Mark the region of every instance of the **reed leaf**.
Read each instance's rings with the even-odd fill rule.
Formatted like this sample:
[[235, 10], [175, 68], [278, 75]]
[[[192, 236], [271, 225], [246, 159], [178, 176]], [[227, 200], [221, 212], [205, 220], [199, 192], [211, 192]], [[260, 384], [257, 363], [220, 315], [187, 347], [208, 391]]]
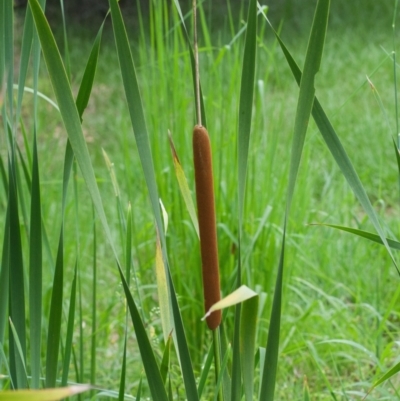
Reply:
[[0, 392], [0, 401], [56, 401], [64, 399], [84, 392], [90, 389], [90, 386], [78, 385], [80, 386], [73, 386], [54, 389], [36, 390], [28, 390], [10, 391], [6, 391]]
[[319, 70], [322, 57], [323, 49], [327, 27], [330, 3], [330, 0], [319, 0], [316, 6], [314, 17], [307, 49], [304, 67], [304, 73], [300, 83], [300, 88], [295, 120], [288, 185], [287, 191], [286, 208], [281, 254], [279, 264], [271, 315], [266, 351], [265, 363], [262, 375], [262, 381], [260, 395], [260, 400], [272, 401], [274, 398], [279, 348], [283, 276], [285, 251], [286, 232], [286, 228], [294, 191], [310, 115], [313, 107], [315, 90], [315, 77]]
[[[312, 111], [312, 115], [317, 126], [327, 146], [354, 194], [357, 198], [370, 219], [382, 241], [398, 273], [399, 271], [397, 264], [390, 249], [389, 245], [386, 240], [384, 232], [379, 222], [378, 216], [373, 208], [359, 177], [344, 148], [337, 134], [329, 120], [322, 106], [317, 98], [315, 98]], [[302, 79], [302, 72], [284, 43], [272, 26], [264, 13], [263, 15], [273, 30], [286, 59], [288, 64], [297, 83], [300, 84]]]
[[118, 260], [117, 254], [108, 225], [89, 154], [83, 135], [80, 118], [77, 108], [73, 99], [72, 93], [61, 57], [53, 35], [46, 19], [37, 1], [38, 0], [29, 0], [29, 4], [31, 8], [35, 24], [39, 37], [50, 78], [58, 104], [63, 122], [75, 157], [77, 161], [88, 190], [92, 198], [93, 203], [116, 259]]
[[131, 318], [135, 331], [137, 340], [139, 347], [151, 394], [154, 401], [167, 401], [168, 397], [164, 385], [160, 371], [152, 348], [138, 310], [121, 269], [119, 267], [119, 271]]
[[[384, 245], [384, 242], [383, 242], [381, 237], [380, 236], [373, 233], [362, 230], [356, 229], [349, 227], [337, 225], [321, 223], [319, 224], [314, 224], [316, 225], [329, 227], [333, 228], [353, 234], [379, 244]], [[390, 248], [398, 250], [400, 250], [400, 242], [385, 237], [386, 241]]]
[[[179, 308], [168, 266], [168, 260], [166, 252], [166, 243], [163, 228], [159, 204], [159, 199], [150, 147], [141, 98], [138, 86], [134, 65], [124, 24], [120, 10], [117, 4], [116, 0], [110, 0], [111, 15], [113, 23], [114, 34], [127, 102], [133, 129], [145, 178], [151, 202], [153, 214], [156, 222], [157, 230], [160, 240], [166, 272], [169, 294], [173, 316], [174, 325], [177, 341], [176, 345], [187, 396], [189, 400], [198, 400], [196, 384], [192, 365]], [[152, 377], [147, 376], [149, 380]]]
[[[238, 134], [237, 141], [238, 163], [238, 192], [238, 263], [236, 283], [236, 287], [240, 287], [242, 280], [242, 244], [241, 244], [243, 224], [243, 214], [245, 198], [246, 177], [248, 164], [248, 156], [250, 139], [254, 92], [255, 80], [256, 47], [257, 37], [257, 0], [251, 0], [248, 9], [247, 25], [242, 68], [241, 85], [239, 103]], [[231, 393], [232, 401], [238, 401], [241, 397], [241, 386], [240, 335], [241, 305], [237, 305], [235, 312], [235, 323], [233, 344], [232, 379], [232, 384]]]
[[245, 401], [253, 401], [254, 385], [255, 361], [256, 336], [257, 328], [257, 322], [259, 303], [259, 296], [253, 296], [244, 302], [242, 306], [240, 334], [241, 363]]
[[9, 211], [10, 215], [9, 226], [9, 271], [10, 287], [9, 291], [10, 318], [13, 323], [21, 345], [22, 359], [15, 353], [15, 340], [10, 334], [10, 366], [12, 375], [14, 375], [13, 380], [17, 388], [25, 388], [27, 384], [25, 371], [22, 361], [26, 361], [26, 341], [25, 312], [25, 298], [23, 260], [20, 226], [20, 221], [18, 207], [18, 202], [16, 182], [16, 174], [15, 155], [12, 150], [9, 160]]
[[40, 182], [39, 167], [37, 149], [36, 129], [34, 130], [33, 147], [32, 181], [31, 190], [30, 250], [29, 267], [29, 295], [30, 333], [31, 367], [32, 382], [30, 387], [39, 388], [40, 381], [41, 353], [42, 314], [42, 220], [41, 205]]

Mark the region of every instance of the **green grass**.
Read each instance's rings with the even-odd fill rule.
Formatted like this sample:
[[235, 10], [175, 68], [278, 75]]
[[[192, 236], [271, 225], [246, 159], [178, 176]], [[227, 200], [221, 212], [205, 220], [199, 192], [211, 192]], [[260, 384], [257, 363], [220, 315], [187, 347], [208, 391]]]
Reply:
[[[397, 342], [399, 329], [397, 273], [383, 247], [329, 228], [307, 225], [311, 223], [342, 224], [370, 231], [374, 230], [326, 147], [312, 121], [307, 135], [287, 230], [280, 354], [275, 399], [302, 400], [304, 376], [308, 379], [311, 400], [358, 399], [380, 375], [398, 361]], [[191, 70], [187, 47], [174, 9], [169, 9], [162, 29], [160, 9], [154, 9], [154, 26], [145, 19], [142, 32], [129, 31], [150, 141], [159, 193], [169, 217], [167, 240], [169, 262], [197, 378], [212, 340], [201, 319], [203, 310], [198, 240], [182, 199], [174, 173], [167, 131], [171, 131], [180, 160], [193, 190], [194, 178], [192, 163], [191, 134], [195, 119]], [[382, 48], [392, 51], [391, 17], [371, 19], [369, 9], [351, 13], [348, 21], [339, 19], [333, 6], [321, 68], [317, 78], [316, 93], [345, 147], [382, 221], [388, 236], [393, 238], [398, 232], [398, 175], [391, 137], [395, 135], [392, 64]], [[257, 345], [264, 346], [267, 340], [270, 312], [280, 251], [292, 138], [298, 89], [280, 49], [264, 20], [259, 16], [259, 31], [255, 95], [243, 224], [243, 283], [265, 295], [257, 335]], [[92, 94], [83, 118], [83, 129], [113, 239], [122, 261], [125, 247], [112, 183], [101, 152], [104, 148], [113, 164], [120, 190], [123, 213], [132, 204], [133, 257], [146, 329], [160, 359], [164, 346], [158, 306], [155, 273], [156, 238], [153, 217], [127, 107], [111, 27], [106, 25]], [[201, 77], [207, 121], [214, 152], [214, 167], [222, 293], [226, 295], [233, 289], [237, 262], [237, 197], [236, 134], [244, 34], [230, 45], [233, 36], [225, 22], [222, 30], [212, 24], [200, 40]], [[64, 281], [64, 316], [68, 314], [69, 298], [76, 260], [79, 268], [76, 320], [82, 307], [82, 330], [75, 324], [74, 341], [79, 377], [75, 378], [74, 365], [70, 367], [70, 381], [89, 382], [92, 311], [93, 208], [81, 174], [76, 176], [77, 193], [69, 189], [65, 210]], [[125, 332], [125, 297], [112, 252], [100, 224], [96, 221], [97, 294], [96, 373], [95, 385], [118, 392]], [[37, 124], [43, 219], [53, 259], [43, 250], [43, 323], [47, 330], [53, 272], [62, 215], [62, 167], [67, 137], [58, 112], [43, 100], [39, 100]], [[68, 25], [72, 90], [76, 95], [95, 34]], [[294, 18], [283, 23], [282, 35], [300, 66], [304, 61], [309, 25]], [[139, 350], [132, 325], [128, 324], [126, 392], [135, 396], [142, 373]], [[370, 400], [397, 399], [398, 377], [371, 393]], [[32, 140], [32, 95], [25, 93], [22, 116], [31, 146]], [[54, 99], [46, 68], [42, 65], [38, 90]], [[390, 120], [390, 128], [366, 80], [368, 74], [379, 93]], [[171, 377], [174, 390], [182, 395], [182, 381], [175, 359]], [[6, 195], [0, 192], [1, 224], [5, 225]], [[29, 249], [26, 225], [21, 223], [23, 250]], [[228, 310], [225, 331], [233, 329], [233, 310]], [[25, 207], [29, 213], [28, 189], [23, 185]], [[236, 17], [233, 21], [233, 33], [237, 33], [242, 25]], [[6, 166], [7, 153], [2, 145], [1, 157]], [[131, 289], [137, 302], [136, 286], [132, 282]], [[65, 340], [66, 324], [63, 320], [62, 336]], [[5, 143], [5, 134], [2, 130], [1, 143]], [[17, 42], [22, 32], [17, 27]]]

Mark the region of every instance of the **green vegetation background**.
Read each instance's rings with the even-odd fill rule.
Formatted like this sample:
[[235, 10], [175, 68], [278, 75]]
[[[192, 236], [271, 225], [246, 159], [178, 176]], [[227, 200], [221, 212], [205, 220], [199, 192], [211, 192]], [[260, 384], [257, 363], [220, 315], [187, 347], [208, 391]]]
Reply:
[[[372, 231], [371, 226], [318, 134], [315, 124], [310, 123], [289, 225], [285, 279], [281, 346], [276, 399], [299, 399], [305, 375], [316, 400], [332, 399], [332, 393], [351, 395], [367, 389], [378, 375], [398, 361], [399, 314], [397, 308], [399, 292], [398, 277], [384, 248], [349, 235], [310, 223], [341, 224]], [[372, 201], [383, 221], [389, 237], [394, 238], [398, 231], [399, 191], [397, 166], [393, 153], [392, 137], [396, 137], [393, 72], [391, 60], [393, 1], [333, 1], [325, 51], [317, 81], [316, 92], [351, 158]], [[125, 14], [149, 131], [160, 195], [169, 217], [167, 240], [172, 273], [181, 306], [195, 369], [199, 372], [211, 338], [200, 319], [203, 313], [198, 240], [180, 195], [174, 172], [167, 133], [170, 129], [182, 165], [193, 190], [191, 135], [194, 119], [193, 92], [188, 52], [173, 9], [156, 2], [147, 9], [127, 10]], [[245, 209], [244, 283], [264, 294], [257, 342], [265, 344], [284, 213], [291, 140], [298, 90], [272, 33], [259, 16], [258, 62], [256, 72], [256, 90]], [[123, 207], [132, 204], [134, 258], [142, 307], [152, 341], [161, 350], [162, 337], [155, 279], [155, 236], [153, 220], [127, 109], [110, 25], [106, 25], [92, 97], [84, 116], [83, 128], [108, 216], [121, 256], [124, 252], [115, 195], [102, 152], [106, 150], [118, 182]], [[213, 147], [222, 292], [227, 295], [232, 289], [236, 258], [236, 160], [236, 133], [243, 37], [239, 35], [247, 2], [206, 2], [200, 25], [200, 68], [209, 130]], [[96, 384], [103, 388], [116, 389], [119, 378], [125, 323], [124, 295], [114, 260], [101, 229], [97, 228], [98, 297], [97, 364]], [[38, 146], [42, 186], [43, 216], [53, 256], [45, 256], [44, 277], [45, 311], [50, 303], [52, 268], [61, 221], [61, 183], [66, 137], [59, 113], [43, 100], [38, 111]], [[80, 299], [82, 311], [82, 382], [89, 382], [91, 298], [91, 272], [93, 245], [93, 214], [88, 195], [79, 173], [76, 178], [79, 201], [77, 219], [72, 190], [69, 195], [66, 213], [65, 246], [65, 281], [68, 294], [77, 255], [75, 237], [79, 237]], [[272, 5], [270, 16], [298, 62], [302, 65], [315, 2], [287, 1], [284, 6]], [[89, 20], [70, 15], [67, 26], [72, 88], [78, 88], [95, 34], [94, 16]], [[134, 334], [130, 329], [128, 347], [128, 374], [127, 393], [138, 386], [141, 367]], [[52, 98], [53, 94], [43, 63], [39, 91]], [[369, 399], [384, 399], [395, 392], [396, 378]], [[60, 20], [52, 13], [51, 24], [62, 48]], [[27, 128], [31, 125], [29, 98], [26, 94], [23, 118]], [[21, 20], [16, 18], [16, 40], [21, 39]], [[0, 210], [5, 211], [6, 198], [0, 194]], [[384, 108], [377, 101], [377, 92]]]

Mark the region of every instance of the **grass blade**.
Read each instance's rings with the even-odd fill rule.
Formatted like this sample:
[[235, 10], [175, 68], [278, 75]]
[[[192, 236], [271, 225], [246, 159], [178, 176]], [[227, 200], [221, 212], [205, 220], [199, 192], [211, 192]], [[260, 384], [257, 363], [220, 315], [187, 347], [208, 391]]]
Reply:
[[262, 375], [262, 379], [260, 395], [260, 400], [272, 401], [274, 398], [279, 348], [282, 294], [283, 275], [285, 250], [286, 231], [287, 221], [291, 206], [295, 185], [298, 172], [308, 124], [314, 101], [315, 87], [314, 85], [315, 77], [319, 70], [322, 56], [328, 20], [330, 0], [319, 0], [316, 7], [307, 50], [304, 67], [304, 73], [300, 83], [300, 89], [296, 113], [292, 146], [291, 158], [284, 227], [281, 254], [279, 264], [271, 315], [270, 325], [266, 350], [265, 364]]
[[170, 132], [169, 133], [169, 138], [175, 172], [180, 190], [185, 204], [194, 227], [198, 238], [199, 236], [199, 228], [196, 210], [194, 204], [185, 174], [177, 154]]
[[0, 393], [0, 401], [56, 401], [61, 400], [86, 391], [90, 389], [90, 386], [81, 385], [77, 386], [73, 386], [55, 389], [35, 390], [4, 391]]
[[250, 139], [253, 103], [254, 94], [255, 78], [256, 50], [257, 36], [257, 0], [251, 0], [249, 4], [246, 35], [243, 60], [240, 95], [238, 129], [238, 196], [239, 204], [238, 208], [239, 232], [241, 231], [242, 227], [244, 203], [248, 157]]
[[62, 312], [63, 292], [63, 276], [64, 262], [63, 264], [64, 248], [64, 243], [63, 226], [60, 232], [56, 262], [52, 288], [52, 294], [50, 308], [47, 343], [46, 358], [46, 378], [45, 383], [47, 388], [55, 387], [58, 371], [58, 357], [60, 344]]
[[121, 373], [120, 380], [119, 391], [118, 400], [120, 401], [124, 401], [125, 384], [126, 376], [126, 358], [127, 332], [125, 329], [124, 343], [122, 359]]
[[32, 180], [31, 193], [31, 210], [30, 233], [30, 249], [29, 272], [29, 290], [30, 336], [32, 388], [39, 388], [41, 357], [41, 343], [42, 321], [42, 224], [41, 203], [39, 169], [37, 150], [36, 131], [34, 131], [33, 148]]
[[[353, 192], [369, 217], [387, 250], [398, 273], [399, 269], [388, 244], [386, 241], [385, 235], [370, 201], [354, 167], [351, 162], [339, 138], [317, 98], [315, 98], [312, 111], [312, 115], [327, 146], [347, 181]], [[289, 51], [274, 29], [275, 35], [280, 45], [283, 52], [294, 77], [299, 85], [302, 79], [302, 73]], [[263, 15], [273, 30], [272, 26], [263, 12]]]
[[16, 354], [16, 358], [18, 357], [23, 368], [25, 376], [25, 382], [28, 383], [28, 378], [25, 361], [26, 359], [18, 334], [12, 321], [10, 317], [9, 322], [10, 322], [10, 326], [14, 341], [17, 353]]
[[69, 369], [71, 357], [73, 346], [73, 336], [74, 322], [76, 306], [76, 297], [77, 275], [77, 263], [76, 261], [74, 272], [74, 276], [72, 282], [70, 297], [68, 318], [67, 323], [67, 330], [66, 334], [65, 347], [63, 361], [63, 369], [62, 373], [61, 386], [66, 386], [68, 382]]
[[[328, 224], [320, 223], [322, 224], [317, 224], [317, 225], [329, 227], [344, 231], [361, 237], [380, 244], [384, 245], [382, 238], [378, 235], [365, 231], [348, 227], [337, 225]], [[387, 238], [385, 238], [388, 245], [392, 248], [398, 250], [400, 250], [400, 242]]]
[[138, 310], [132, 296], [127, 283], [121, 269], [119, 267], [119, 271], [132, 321], [135, 331], [143, 363], [152, 397], [153, 401], [167, 401], [168, 397], [164, 385], [160, 371], [152, 348]]
[[58, 354], [60, 344], [61, 326], [62, 312], [63, 292], [64, 246], [64, 214], [66, 202], [68, 186], [73, 160], [73, 154], [70, 141], [68, 140], [65, 155], [64, 164], [63, 183], [62, 206], [62, 220], [59, 238], [56, 262], [54, 275], [50, 308], [46, 358], [46, 387], [50, 388], [55, 386], [57, 376]]
[[156, 184], [153, 160], [150, 147], [141, 98], [137, 81], [135, 69], [124, 24], [121, 13], [116, 0], [110, 0], [111, 14], [115, 39], [124, 87], [133, 129], [146, 182], [158, 231], [161, 233], [163, 229], [159, 203], [159, 198]]
[[155, 176], [154, 168], [144, 116], [140, 93], [139, 92], [134, 65], [125, 28], [120, 10], [117, 4], [116, 0], [110, 0], [111, 13], [113, 24], [114, 33], [123, 81], [132, 125], [140, 157], [156, 223], [157, 231], [160, 238], [167, 278], [170, 300], [173, 314], [179, 359], [186, 390], [186, 395], [189, 400], [198, 400], [196, 384], [181, 317], [180, 312], [168, 266], [168, 261], [166, 253], [166, 243], [163, 228], [159, 204], [159, 199]]
[[8, 205], [6, 212], [5, 226], [4, 231], [2, 253], [1, 265], [0, 278], [0, 343], [3, 344], [4, 342], [5, 331], [8, 320], [9, 298], [9, 252], [10, 248], [9, 239], [10, 227], [9, 229], [10, 220], [10, 216], [9, 207]]
[[158, 296], [159, 302], [161, 323], [163, 332], [164, 339], [164, 343], [166, 344], [171, 334], [175, 335], [173, 328], [174, 328], [173, 319], [170, 306], [168, 291], [168, 284], [167, 280], [165, 267], [163, 259], [161, 246], [159, 236], [157, 236], [156, 247], [156, 275]]
[[[25, 301], [24, 278], [22, 249], [19, 214], [15, 172], [16, 168], [15, 161], [15, 155], [13, 151], [9, 159], [9, 211], [10, 215], [9, 234], [9, 262], [10, 270], [9, 274], [10, 282], [10, 317], [13, 323], [21, 345], [22, 355], [22, 360], [26, 361], [26, 338], [25, 315]], [[10, 362], [11, 372], [15, 373], [14, 382], [17, 388], [25, 388], [27, 383], [23, 365], [20, 358], [16, 354], [12, 355], [15, 344], [10, 334]]]
[[89, 154], [83, 135], [79, 114], [73, 99], [72, 93], [63, 63], [53, 35], [41, 8], [36, 0], [28, 0], [42, 47], [44, 57], [63, 121], [75, 156], [96, 210], [117, 261], [118, 259], [117, 254], [108, 225]]
[[[237, 140], [238, 162], [238, 258], [238, 264], [236, 286], [239, 288], [242, 282], [242, 275], [241, 244], [246, 181], [249, 145], [250, 141], [251, 125], [254, 93], [257, 32], [257, 0], [251, 0], [249, 4], [244, 52], [243, 59], [239, 107], [238, 134]], [[235, 312], [235, 323], [233, 347], [232, 380], [231, 396], [233, 401], [241, 399], [241, 386], [240, 335], [241, 305], [237, 305]]]
[[104, 21], [97, 34], [91, 50], [85, 69], [84, 73], [76, 100], [76, 106], [79, 114], [81, 118], [88, 104], [93, 85], [94, 80], [97, 67], [98, 60], [102, 35], [104, 25]]
[[243, 303], [242, 308], [240, 334], [241, 342], [240, 346], [241, 350], [241, 364], [243, 379], [243, 383], [245, 398], [246, 401], [253, 401], [254, 382], [255, 360], [255, 347], [257, 327], [257, 319], [259, 303], [259, 297], [256, 296], [249, 299]]
[[167, 341], [165, 345], [165, 348], [163, 354], [160, 370], [161, 376], [165, 386], [167, 385], [167, 379], [169, 372], [170, 366], [171, 342], [172, 336], [169, 336]]

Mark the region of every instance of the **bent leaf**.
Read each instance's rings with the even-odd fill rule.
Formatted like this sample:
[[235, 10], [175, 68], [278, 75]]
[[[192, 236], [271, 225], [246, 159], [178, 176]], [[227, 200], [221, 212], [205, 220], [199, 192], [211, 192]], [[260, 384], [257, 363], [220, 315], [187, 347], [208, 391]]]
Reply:
[[378, 379], [368, 391], [363, 400], [371, 393], [371, 391], [379, 385], [386, 381], [396, 374], [400, 371], [400, 362], [391, 368], [391, 369]]
[[[348, 227], [338, 225], [326, 224], [321, 223], [319, 224], [312, 224], [315, 225], [319, 225], [333, 228], [347, 232], [361, 237], [380, 244], [384, 245], [382, 238], [378, 235], [365, 231]], [[400, 242], [390, 239], [386, 238], [386, 240], [389, 246], [394, 249], [400, 250]]]
[[4, 391], [0, 392], [0, 401], [55, 401], [59, 400], [84, 392], [92, 388], [88, 385], [76, 385], [72, 386], [54, 389], [34, 390]]
[[212, 312], [226, 308], [243, 302], [249, 299], [258, 295], [257, 293], [245, 285], [243, 285], [213, 305], [206, 314], [201, 320], [205, 320]]

